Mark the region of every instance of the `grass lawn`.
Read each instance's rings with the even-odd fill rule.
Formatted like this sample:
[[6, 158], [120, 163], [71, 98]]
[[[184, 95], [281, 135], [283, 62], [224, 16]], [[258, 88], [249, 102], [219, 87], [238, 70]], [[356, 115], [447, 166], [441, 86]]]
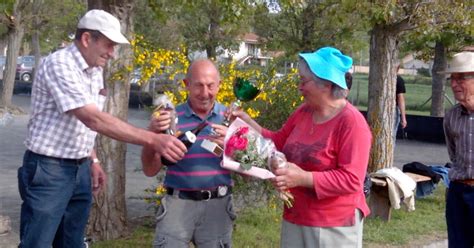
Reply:
[[376, 247], [380, 245], [402, 245], [417, 246], [429, 244], [430, 242], [447, 238], [447, 232], [445, 220], [445, 189], [444, 184], [440, 183], [434, 194], [423, 199], [416, 199], [415, 205], [416, 210], [412, 212], [408, 212], [402, 209], [398, 210], [392, 210], [391, 220], [387, 223], [378, 218], [370, 219], [366, 219], [364, 225], [364, 247]]
[[[364, 247], [368, 247], [413, 246], [425, 245], [438, 240], [446, 238], [446, 227], [444, 213], [445, 202], [444, 197], [445, 187], [440, 184], [433, 195], [423, 199], [417, 199], [415, 205], [417, 209], [413, 212], [407, 212], [401, 209], [392, 211], [392, 219], [388, 222], [384, 222], [377, 218], [364, 219]], [[279, 247], [281, 209], [261, 208], [247, 208], [240, 212], [235, 224], [233, 239], [233, 247], [240, 248], [247, 248], [261, 247], [266, 248]], [[106, 248], [151, 247], [154, 231], [153, 226], [151, 222], [143, 224], [134, 230], [130, 237], [112, 241], [93, 243], [92, 248]]]
[[[408, 114], [421, 115], [429, 115], [431, 105], [431, 101], [426, 102], [431, 96], [432, 92], [431, 83], [431, 78], [427, 77], [418, 77], [408, 76], [402, 76], [406, 83], [406, 92], [405, 97], [406, 107]], [[354, 76], [352, 89], [349, 95], [349, 100], [350, 100], [361, 109], [366, 109], [368, 101], [368, 74], [355, 74]], [[448, 109], [452, 107], [452, 104], [446, 99], [448, 98], [454, 103], [454, 98], [449, 85], [445, 90], [446, 94], [445, 103], [445, 108]]]

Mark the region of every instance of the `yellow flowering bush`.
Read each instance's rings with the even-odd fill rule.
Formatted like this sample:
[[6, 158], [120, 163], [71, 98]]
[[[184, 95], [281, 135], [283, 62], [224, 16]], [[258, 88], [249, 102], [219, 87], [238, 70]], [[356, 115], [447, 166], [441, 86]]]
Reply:
[[153, 76], [158, 75], [167, 80], [171, 81], [177, 88], [180, 84], [179, 83], [184, 76], [186, 70], [189, 65], [189, 61], [186, 56], [186, 51], [184, 47], [181, 47], [180, 50], [175, 51], [158, 48], [154, 48], [154, 46], [146, 41], [142, 36], [138, 35], [131, 41], [131, 43], [134, 55], [134, 67], [139, 68], [141, 72], [140, 79], [138, 83], [142, 84], [149, 81]]
[[[297, 89], [299, 80], [296, 69], [291, 69], [287, 74], [283, 75], [277, 76], [277, 64], [271, 63], [265, 67], [257, 67], [253, 66], [245, 67], [239, 67], [234, 63], [222, 63], [218, 65], [221, 76], [221, 81], [220, 90], [217, 96], [217, 101], [228, 106], [236, 99], [233, 93], [233, 86], [234, 82], [237, 77], [248, 79], [256, 84], [262, 91], [255, 100], [243, 103], [243, 108], [251, 117], [256, 119], [261, 125], [270, 129], [275, 130], [280, 128], [282, 124], [301, 102], [302, 98]], [[154, 47], [150, 44], [141, 36], [136, 36], [134, 40], [131, 42], [135, 57], [134, 66], [141, 69], [141, 77], [140, 82], [145, 83], [154, 75], [159, 75], [172, 82], [172, 87], [168, 89], [164, 92], [172, 101], [176, 105], [185, 101], [187, 96], [182, 80], [190, 63], [186, 55], [186, 48], [182, 47], [176, 51], [167, 50]], [[248, 182], [241, 180], [239, 176], [234, 176], [234, 180], [235, 184], [234, 191], [237, 195], [245, 196], [249, 194], [239, 194], [239, 192], [247, 192], [250, 188], [258, 197], [267, 196], [268, 203], [274, 206], [275, 201], [270, 198], [274, 195], [271, 192], [270, 184], [255, 180]], [[156, 205], [160, 203], [163, 191], [154, 190], [158, 198], [145, 198]]]
[[166, 189], [162, 183], [161, 183], [156, 186], [152, 186], [144, 190], [144, 195], [136, 196], [132, 197], [132, 199], [139, 199], [144, 201], [150, 206], [148, 207], [153, 209], [155, 213], [159, 210], [158, 209], [162, 202], [163, 197], [167, 194]]
[[[217, 96], [217, 101], [227, 106], [236, 99], [233, 93], [233, 83], [237, 77], [249, 79], [254, 82], [262, 91], [254, 101], [248, 103], [244, 103], [243, 107], [252, 118], [258, 118], [264, 126], [271, 128], [278, 128], [284, 120], [301, 102], [301, 98], [297, 92], [297, 86], [298, 78], [295, 70], [281, 77], [276, 77], [276, 65], [271, 64], [265, 67], [237, 68], [236, 63], [224, 63], [218, 65], [221, 76], [221, 82], [219, 94]], [[141, 68], [141, 78], [139, 83], [147, 82], [154, 75], [160, 75], [173, 83], [171, 88], [168, 88], [165, 94], [176, 104], [184, 102], [187, 97], [187, 93], [183, 87], [182, 80], [190, 63], [186, 55], [186, 49], [183, 45], [179, 50], [174, 51], [165, 49], [155, 48], [150, 44], [141, 36], [137, 35], [131, 42], [134, 54], [134, 68]], [[275, 109], [273, 106], [279, 106]]]

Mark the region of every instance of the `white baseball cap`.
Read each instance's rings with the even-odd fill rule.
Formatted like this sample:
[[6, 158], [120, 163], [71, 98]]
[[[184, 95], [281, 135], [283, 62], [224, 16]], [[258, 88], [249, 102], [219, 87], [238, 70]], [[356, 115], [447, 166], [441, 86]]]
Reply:
[[448, 64], [448, 68], [444, 71], [440, 71], [439, 74], [459, 73], [474, 72], [474, 52], [466, 51], [465, 52], [461, 52], [454, 55], [452, 59]]
[[102, 10], [94, 9], [87, 12], [80, 20], [78, 24], [77, 28], [82, 29], [97, 30], [109, 39], [114, 42], [121, 44], [129, 44], [129, 42], [125, 36], [121, 32], [120, 23], [118, 19], [109, 13]]

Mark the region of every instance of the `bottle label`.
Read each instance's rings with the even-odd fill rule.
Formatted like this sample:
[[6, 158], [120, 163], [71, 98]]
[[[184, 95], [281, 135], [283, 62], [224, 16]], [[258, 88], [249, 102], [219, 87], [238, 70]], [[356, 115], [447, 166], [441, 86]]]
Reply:
[[185, 135], [188, 141], [192, 143], [195, 143], [196, 139], [196, 135], [193, 133], [189, 131], [185, 132]]

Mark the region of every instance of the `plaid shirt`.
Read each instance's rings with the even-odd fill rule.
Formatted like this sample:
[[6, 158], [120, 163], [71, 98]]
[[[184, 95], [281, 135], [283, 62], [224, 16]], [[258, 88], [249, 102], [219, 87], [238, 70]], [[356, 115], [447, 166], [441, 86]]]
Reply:
[[36, 153], [53, 157], [77, 159], [90, 156], [94, 143], [96, 133], [88, 128], [78, 119], [68, 111], [82, 107], [89, 104], [94, 104], [102, 111], [106, 96], [99, 95], [99, 91], [103, 88], [103, 70], [99, 67], [90, 68], [74, 44], [47, 56], [38, 68], [32, 88], [31, 104], [32, 110], [28, 126], [28, 134], [25, 144], [28, 149]]
[[447, 146], [450, 159], [452, 161], [453, 165], [449, 172], [449, 176], [450, 180], [455, 180], [474, 179], [474, 169], [472, 165], [474, 164], [474, 134], [474, 114], [468, 112], [466, 108], [459, 104], [457, 104], [454, 108], [447, 112], [444, 118], [444, 129]]

